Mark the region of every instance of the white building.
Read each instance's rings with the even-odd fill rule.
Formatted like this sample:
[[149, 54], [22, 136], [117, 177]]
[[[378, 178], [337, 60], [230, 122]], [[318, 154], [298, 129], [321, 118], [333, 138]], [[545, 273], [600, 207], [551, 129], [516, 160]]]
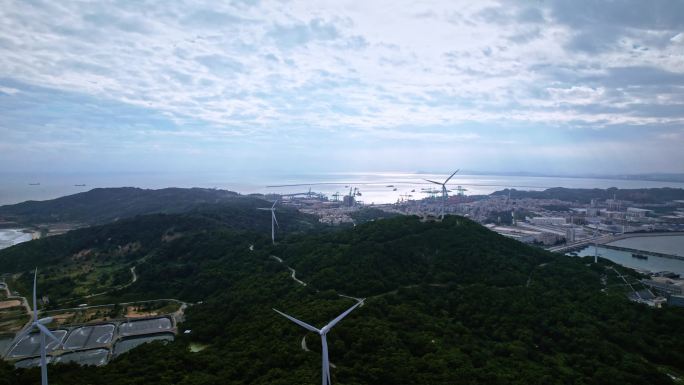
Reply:
[[567, 243], [571, 243], [575, 242], [576, 238], [576, 229], [571, 227], [566, 230], [566, 241]]
[[633, 219], [638, 218], [644, 218], [647, 214], [648, 213], [653, 211], [651, 210], [644, 209], [638, 208], [631, 207], [627, 208], [626, 213], [627, 218]]
[[532, 218], [528, 218], [528, 222], [529, 222], [536, 225], [565, 225], [567, 220], [563, 217], [534, 217]]

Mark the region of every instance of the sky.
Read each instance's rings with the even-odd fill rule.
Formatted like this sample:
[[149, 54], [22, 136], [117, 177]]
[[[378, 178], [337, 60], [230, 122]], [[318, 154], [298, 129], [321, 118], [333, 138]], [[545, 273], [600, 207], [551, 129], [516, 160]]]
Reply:
[[684, 172], [684, 2], [679, 0], [547, 1], [259, 1], [0, 1], [0, 172], [186, 172], [217, 171], [234, 172], [442, 171], [459, 168], [468, 170], [570, 174], [609, 173]]

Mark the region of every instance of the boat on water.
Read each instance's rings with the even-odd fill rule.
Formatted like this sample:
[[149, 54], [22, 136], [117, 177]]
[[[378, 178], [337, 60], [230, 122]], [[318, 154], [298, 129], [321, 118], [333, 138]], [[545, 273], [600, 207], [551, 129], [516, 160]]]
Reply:
[[34, 186], [38, 186], [41, 184], [39, 183], [30, 183], [27, 185]]
[[397, 191], [397, 188], [393, 188], [393, 191]]
[[75, 187], [84, 187], [87, 185], [85, 184], [74, 184]]
[[648, 256], [643, 254], [632, 253], [632, 257], [635, 258], [645, 260], [649, 259], [648, 258]]

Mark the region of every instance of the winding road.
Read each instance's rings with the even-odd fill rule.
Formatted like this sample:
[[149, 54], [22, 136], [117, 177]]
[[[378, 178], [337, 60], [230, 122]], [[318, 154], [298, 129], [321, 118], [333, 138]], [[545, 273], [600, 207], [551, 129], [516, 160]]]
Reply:
[[290, 271], [291, 275], [290, 275], [293, 280], [299, 284], [303, 286], [307, 286], [307, 283], [304, 282], [296, 278], [296, 270], [285, 264], [283, 260], [280, 258], [276, 256], [272, 255], [269, 256], [282, 264]]
[[12, 295], [11, 291], [8, 284], [4, 281], [5, 288], [7, 295], [7, 300], [19, 300], [24, 307], [26, 311], [30, 318], [27, 322], [21, 329], [22, 330], [26, 329], [30, 325], [33, 320], [33, 312], [28, 301], [26, 297], [20, 296], [16, 296]]
[[[109, 293], [113, 291], [122, 289], [128, 287], [137, 281], [137, 275], [135, 271], [135, 266], [134, 266], [129, 269], [131, 273], [132, 277], [131, 281], [125, 284], [121, 285], [115, 287], [99, 293], [90, 294], [83, 297], [81, 298], [85, 299], [103, 295]], [[71, 301], [77, 300], [75, 299], [73, 300], [68, 300]]]

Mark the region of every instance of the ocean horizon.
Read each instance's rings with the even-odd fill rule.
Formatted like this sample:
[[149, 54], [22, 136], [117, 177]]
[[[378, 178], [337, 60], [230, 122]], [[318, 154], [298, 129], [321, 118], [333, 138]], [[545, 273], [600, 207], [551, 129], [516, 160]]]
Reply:
[[[437, 187], [424, 179], [443, 181], [448, 174], [408, 172], [352, 172], [297, 174], [262, 174], [236, 175], [216, 173], [132, 173], [90, 174], [13, 174], [3, 175], [0, 185], [0, 206], [19, 203], [30, 200], [47, 200], [90, 190], [95, 188], [132, 187], [155, 189], [171, 187], [189, 188], [193, 187], [225, 189], [244, 194], [256, 193], [265, 194], [282, 194], [303, 193], [309, 190], [331, 196], [336, 193], [343, 195], [349, 193], [349, 189], [356, 187], [363, 194], [357, 198], [367, 204], [393, 203], [404, 196], [411, 195], [411, 200], [429, 196], [420, 190]], [[576, 188], [604, 188], [616, 187], [621, 189], [670, 187], [675, 188], [684, 188], [684, 183], [677, 182], [581, 177], [524, 176], [483, 174], [456, 174], [448, 185], [453, 190], [460, 186], [466, 189], [465, 195], [484, 195], [507, 188], [522, 190], [542, 190], [555, 187]]]

